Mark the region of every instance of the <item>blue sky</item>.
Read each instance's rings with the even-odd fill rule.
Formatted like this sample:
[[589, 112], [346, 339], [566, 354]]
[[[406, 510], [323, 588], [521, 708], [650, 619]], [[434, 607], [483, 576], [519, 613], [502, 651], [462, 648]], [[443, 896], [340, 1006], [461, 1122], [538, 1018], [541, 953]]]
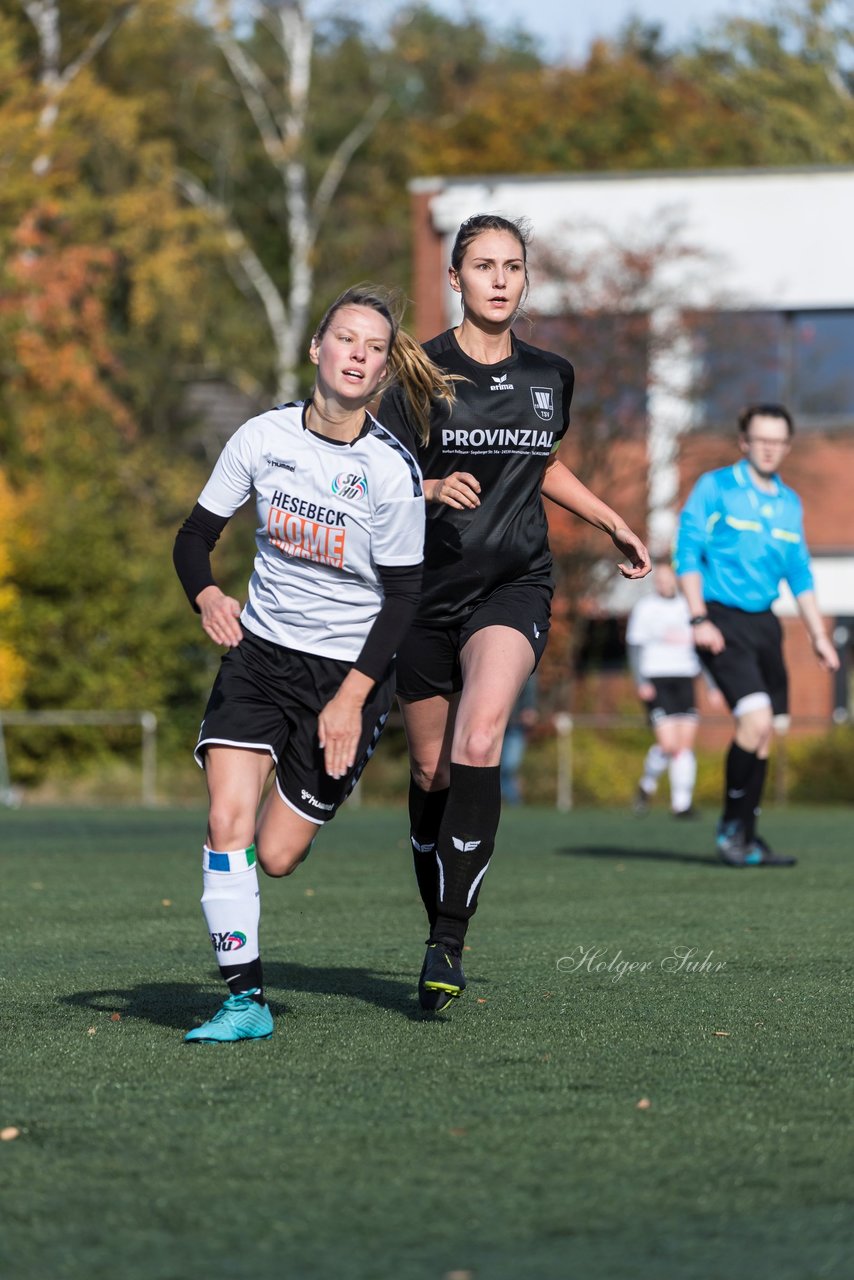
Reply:
[[[558, 61], [580, 60], [595, 37], [614, 35], [632, 14], [646, 21], [659, 23], [664, 27], [665, 43], [685, 42], [696, 29], [708, 28], [717, 18], [738, 13], [752, 17], [766, 17], [772, 9], [772, 0], [532, 0], [463, 0], [431, 0], [433, 8], [457, 18], [469, 7], [482, 19], [494, 22], [497, 30], [520, 26], [538, 38], [543, 55]], [[399, 0], [383, 0], [386, 13], [403, 7]]]

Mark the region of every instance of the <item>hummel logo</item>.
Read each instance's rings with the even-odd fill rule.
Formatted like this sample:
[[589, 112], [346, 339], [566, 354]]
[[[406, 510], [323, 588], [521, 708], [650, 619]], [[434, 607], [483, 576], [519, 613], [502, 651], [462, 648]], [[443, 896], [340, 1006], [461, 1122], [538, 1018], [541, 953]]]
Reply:
[[270, 467], [284, 469], [291, 473], [295, 473], [297, 463], [293, 460], [280, 460], [269, 454], [265, 456], [265, 460]]
[[509, 375], [506, 373], [500, 376], [492, 375], [491, 379], [492, 384], [489, 389], [491, 391], [510, 391], [515, 389], [513, 384], [507, 381]]
[[453, 846], [459, 851], [464, 852], [470, 852], [476, 850], [479, 846], [481, 842], [480, 840], [470, 841], [464, 841], [456, 837], [452, 837]]

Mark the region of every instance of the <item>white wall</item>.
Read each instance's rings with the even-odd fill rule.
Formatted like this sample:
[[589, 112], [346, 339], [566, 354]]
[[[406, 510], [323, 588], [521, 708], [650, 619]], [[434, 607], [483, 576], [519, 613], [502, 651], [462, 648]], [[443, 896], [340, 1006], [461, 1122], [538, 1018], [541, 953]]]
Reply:
[[[738, 306], [776, 309], [854, 307], [854, 255], [850, 249], [854, 227], [854, 168], [817, 169], [753, 170], [560, 177], [500, 177], [477, 180], [425, 180], [416, 185], [437, 190], [430, 206], [435, 228], [448, 236], [448, 258], [454, 233], [462, 220], [476, 212], [499, 212], [511, 217], [525, 216], [533, 223], [534, 241], [553, 245], [568, 237], [589, 248], [601, 232], [620, 241], [648, 240], [665, 221], [677, 221], [683, 242], [698, 246], [715, 264], [706, 281], [717, 297], [727, 291]], [[459, 320], [458, 297], [448, 294], [448, 323]], [[702, 282], [691, 280], [691, 304], [702, 305]], [[532, 289], [531, 305], [538, 310], [537, 293]]]

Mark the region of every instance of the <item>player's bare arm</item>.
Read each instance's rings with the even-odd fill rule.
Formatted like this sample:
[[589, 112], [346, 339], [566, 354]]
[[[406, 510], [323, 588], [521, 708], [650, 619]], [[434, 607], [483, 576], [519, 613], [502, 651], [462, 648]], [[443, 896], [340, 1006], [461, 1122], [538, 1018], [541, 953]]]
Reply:
[[699, 649], [707, 650], [716, 655], [725, 649], [725, 640], [720, 630], [706, 615], [706, 607], [702, 587], [702, 577], [699, 572], [691, 571], [678, 576], [679, 585], [688, 605], [695, 646]]
[[627, 526], [622, 517], [594, 494], [558, 459], [552, 457], [547, 463], [543, 474], [542, 491], [544, 496], [609, 535], [620, 553], [626, 557], [628, 562], [619, 564], [618, 568], [624, 577], [632, 579], [642, 578], [650, 572], [651, 562], [648, 550], [642, 541]]
[[424, 484], [424, 495], [427, 502], [440, 503], [459, 510], [477, 508], [480, 504], [480, 484], [471, 473], [455, 472], [448, 476], [438, 479], [425, 479]]
[[807, 630], [815, 654], [821, 666], [829, 672], [836, 672], [839, 668], [839, 658], [832, 640], [827, 634], [814, 592], [808, 591], [799, 594], [795, 600], [802, 620]]
[[241, 605], [236, 599], [226, 596], [218, 586], [210, 585], [202, 590], [198, 595], [195, 602], [200, 612], [203, 630], [215, 643], [232, 647], [238, 645], [243, 638], [243, 632], [238, 620], [241, 612]]
[[336, 778], [343, 777], [354, 765], [363, 724], [362, 715], [364, 704], [374, 684], [373, 679], [354, 669], [348, 673], [335, 695], [323, 708], [318, 717], [318, 742], [324, 753], [324, 765], [327, 775]]

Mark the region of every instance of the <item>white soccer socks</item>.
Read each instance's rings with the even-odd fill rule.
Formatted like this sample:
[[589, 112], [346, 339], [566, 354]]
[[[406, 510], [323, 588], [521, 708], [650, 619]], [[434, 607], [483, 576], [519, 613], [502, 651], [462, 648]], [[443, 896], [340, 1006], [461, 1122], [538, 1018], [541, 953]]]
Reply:
[[261, 987], [259, 943], [260, 898], [254, 847], [224, 852], [215, 851], [205, 845], [203, 851], [203, 891], [201, 903], [217, 961], [232, 993]]
[[669, 757], [658, 744], [654, 743], [649, 749], [644, 760], [643, 773], [639, 783], [641, 788], [649, 797], [656, 792], [658, 785], [658, 780], [668, 767]]

